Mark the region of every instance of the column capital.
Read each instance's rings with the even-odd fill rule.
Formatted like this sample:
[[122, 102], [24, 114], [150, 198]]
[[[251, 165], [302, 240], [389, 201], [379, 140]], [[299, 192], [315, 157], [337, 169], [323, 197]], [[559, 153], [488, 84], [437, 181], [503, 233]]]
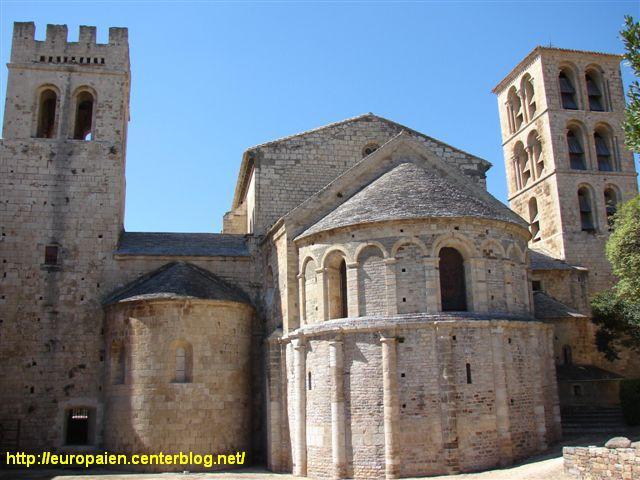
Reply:
[[383, 263], [386, 265], [393, 265], [397, 263], [397, 259], [393, 257], [391, 257], [383, 259]]
[[394, 344], [398, 341], [397, 337], [381, 333], [380, 336], [380, 342], [384, 344]]
[[293, 345], [294, 350], [303, 351], [305, 350], [306, 346], [306, 344], [304, 336], [299, 336], [301, 337], [293, 338], [291, 341], [292, 347]]
[[351, 263], [346, 263], [346, 267], [350, 269], [353, 269], [358, 268], [359, 264], [359, 262], [349, 262]]

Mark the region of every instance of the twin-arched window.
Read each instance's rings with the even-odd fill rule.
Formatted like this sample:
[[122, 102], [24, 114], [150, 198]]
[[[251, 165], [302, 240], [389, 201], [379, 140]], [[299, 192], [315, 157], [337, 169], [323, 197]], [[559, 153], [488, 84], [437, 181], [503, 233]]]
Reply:
[[[613, 171], [618, 169], [615, 154], [615, 143], [609, 126], [605, 124], [600, 124], [595, 129], [592, 136], [597, 162], [597, 169], [600, 171]], [[566, 138], [569, 157], [570, 168], [576, 170], [587, 170], [587, 160], [583, 132], [583, 128], [577, 124], [573, 124], [567, 128]]]
[[[69, 126], [73, 133], [72, 138], [80, 140], [91, 140], [93, 137], [93, 121], [95, 114], [95, 99], [93, 94], [86, 89], [82, 89], [77, 92], [73, 98], [73, 123]], [[58, 109], [59, 104], [58, 99], [58, 95], [55, 89], [47, 87], [40, 92], [37, 101], [36, 138], [56, 138], [58, 127]]]
[[606, 89], [602, 73], [598, 67], [589, 67], [585, 73], [584, 78], [587, 96], [587, 102], [581, 102], [578, 94], [577, 77], [574, 73], [575, 67], [564, 66], [560, 71], [558, 76], [561, 104], [564, 109], [573, 110], [579, 109], [582, 103], [586, 103], [590, 111], [603, 111], [607, 110], [607, 100], [604, 93]]

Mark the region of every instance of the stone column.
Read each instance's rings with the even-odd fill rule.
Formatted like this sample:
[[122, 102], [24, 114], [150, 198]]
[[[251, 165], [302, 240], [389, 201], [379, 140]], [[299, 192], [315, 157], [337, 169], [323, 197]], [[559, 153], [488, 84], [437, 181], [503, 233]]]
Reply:
[[449, 474], [460, 473], [459, 456], [459, 440], [457, 419], [459, 410], [455, 372], [454, 354], [452, 343], [452, 329], [447, 326], [440, 326], [436, 325], [433, 330], [435, 337], [436, 355], [439, 371], [438, 382], [440, 397], [440, 405], [441, 427], [443, 444], [444, 462]]
[[329, 343], [329, 365], [332, 384], [331, 401], [332, 450], [332, 457], [334, 472], [334, 478], [339, 479], [346, 477], [346, 458], [345, 415], [344, 382], [344, 362], [343, 343], [339, 340], [334, 340]]
[[495, 396], [496, 422], [496, 426], [498, 438], [498, 445], [500, 453], [500, 465], [505, 466], [510, 465], [513, 461], [513, 452], [510, 428], [509, 400], [506, 379], [506, 361], [504, 349], [504, 331], [503, 327], [493, 327], [491, 330], [491, 345], [493, 361], [493, 372]]
[[397, 315], [397, 303], [396, 268], [396, 258], [388, 258], [384, 260], [385, 270], [386, 305], [387, 315]]
[[328, 293], [327, 282], [327, 274], [326, 269], [322, 268], [316, 269], [316, 285], [317, 299], [316, 299], [318, 308], [317, 319], [320, 322], [326, 321], [328, 318], [328, 298], [327, 291]]
[[517, 313], [517, 309], [513, 299], [514, 294], [513, 287], [513, 268], [511, 264], [510, 260], [506, 259], [503, 261], [504, 269], [504, 277], [505, 287], [504, 285], [505, 303], [507, 312], [512, 314]]
[[546, 437], [546, 425], [545, 410], [543, 394], [543, 368], [542, 370], [543, 361], [540, 360], [544, 358], [541, 350], [538, 336], [541, 332], [537, 329], [530, 328], [528, 346], [530, 351], [528, 356], [530, 364], [530, 386], [534, 393], [534, 412], [536, 424], [536, 431], [538, 450], [540, 452], [546, 450], [547, 446]]
[[306, 476], [307, 466], [306, 429], [306, 351], [303, 337], [292, 340], [294, 355], [293, 363], [294, 373], [294, 384], [295, 396], [294, 400], [295, 428], [293, 436], [295, 444], [293, 447], [293, 474], [297, 476]]
[[349, 317], [358, 317], [359, 315], [358, 280], [359, 282], [358, 273], [359, 262], [354, 262], [346, 265], [347, 269], [346, 271], [347, 281], [347, 312]]
[[305, 284], [306, 282], [305, 275], [302, 273], [297, 275], [298, 280], [299, 296], [300, 327], [304, 326], [307, 322], [306, 323], [307, 318], [306, 305], [306, 293]]
[[400, 465], [400, 461], [397, 429], [399, 425], [399, 414], [397, 376], [397, 352], [396, 348], [397, 338], [382, 335], [380, 339], [382, 346], [383, 388], [384, 420], [385, 448], [385, 475], [387, 479], [395, 479], [399, 477]]
[[439, 272], [438, 268], [439, 262], [439, 258], [425, 257], [423, 259], [425, 271], [426, 285], [425, 284], [426, 292], [426, 313], [436, 313], [441, 310], [440, 294], [439, 289]]
[[467, 286], [470, 286], [472, 290], [471, 295], [472, 305], [467, 306], [470, 311], [481, 313], [486, 313], [488, 310], [487, 288], [486, 273], [486, 265], [484, 259], [479, 257], [474, 257], [469, 260], [470, 267], [471, 281], [467, 281]]

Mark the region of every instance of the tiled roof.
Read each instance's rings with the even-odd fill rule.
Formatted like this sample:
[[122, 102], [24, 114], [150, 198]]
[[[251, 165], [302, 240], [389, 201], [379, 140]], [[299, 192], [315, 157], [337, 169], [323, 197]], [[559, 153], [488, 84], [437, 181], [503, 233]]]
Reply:
[[542, 291], [533, 291], [535, 318], [540, 319], [551, 319], [569, 317], [574, 317], [579, 318], [585, 316], [571, 308]]
[[169, 233], [147, 232], [126, 232], [121, 235], [115, 255], [149, 256], [250, 256], [245, 237], [241, 235], [206, 233]]
[[564, 261], [553, 257], [547, 253], [540, 250], [536, 250], [530, 249], [530, 258], [532, 270], [575, 270], [575, 268]]
[[594, 381], [623, 379], [623, 377], [615, 373], [590, 365], [579, 365], [572, 364], [568, 365], [557, 365], [556, 370], [558, 381]]
[[485, 191], [473, 190], [462, 179], [454, 178], [447, 173], [434, 167], [424, 168], [413, 163], [402, 163], [378, 178], [335, 209], [302, 234], [304, 236], [322, 231], [350, 225], [400, 219], [443, 217], [476, 217], [500, 220], [525, 226], [525, 222], [513, 212]]
[[133, 281], [115, 292], [102, 303], [106, 305], [127, 301], [170, 299], [197, 299], [220, 300], [251, 304], [248, 296], [239, 288], [228, 283], [209, 271], [186, 262], [172, 262]]

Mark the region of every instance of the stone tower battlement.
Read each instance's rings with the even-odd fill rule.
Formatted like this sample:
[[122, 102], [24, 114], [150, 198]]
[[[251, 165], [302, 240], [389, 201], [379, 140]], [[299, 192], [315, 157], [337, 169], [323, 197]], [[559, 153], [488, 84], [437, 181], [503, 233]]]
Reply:
[[56, 25], [48, 24], [46, 28], [46, 37], [44, 41], [35, 40], [35, 31], [36, 27], [34, 22], [15, 22], [14, 26], [11, 56], [11, 63], [35, 63], [58, 64], [74, 66], [78, 65], [86, 68], [90, 66], [116, 70], [129, 69], [129, 57], [128, 28], [113, 27], [109, 28], [109, 44], [96, 43], [96, 26], [79, 26], [79, 40], [75, 42], [68, 42], [68, 25]]

